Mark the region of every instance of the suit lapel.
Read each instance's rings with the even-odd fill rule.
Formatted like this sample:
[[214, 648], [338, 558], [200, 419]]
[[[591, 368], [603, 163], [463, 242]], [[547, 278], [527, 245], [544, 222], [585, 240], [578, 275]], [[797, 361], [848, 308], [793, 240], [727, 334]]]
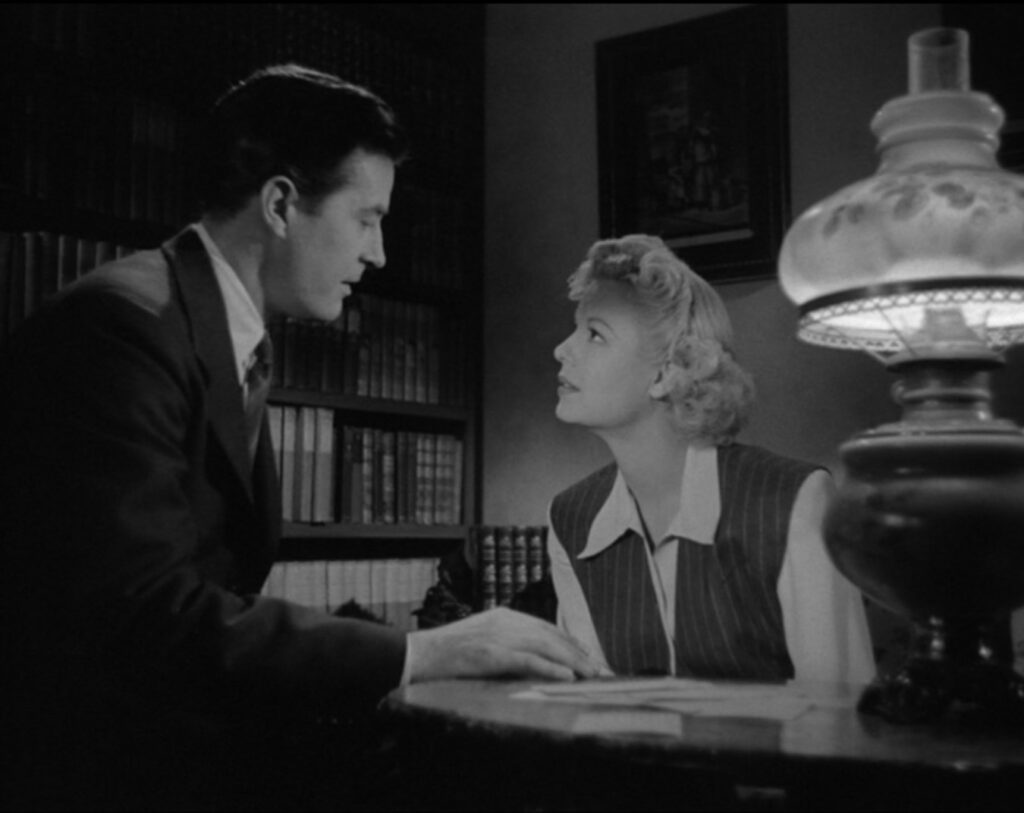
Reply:
[[209, 258], [198, 235], [191, 227], [164, 244], [163, 248], [178, 284], [186, 317], [189, 322], [196, 353], [207, 375], [209, 402], [209, 420], [214, 435], [223, 448], [248, 499], [253, 502], [251, 465], [245, 437], [245, 425], [241, 386], [238, 382], [225, 305]]

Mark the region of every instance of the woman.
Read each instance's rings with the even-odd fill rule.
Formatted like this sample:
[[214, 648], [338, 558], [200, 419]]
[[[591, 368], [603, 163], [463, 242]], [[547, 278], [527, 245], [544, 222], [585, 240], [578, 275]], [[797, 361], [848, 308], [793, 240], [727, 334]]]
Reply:
[[549, 510], [549, 546], [560, 626], [579, 640], [605, 669], [618, 674], [666, 674], [727, 679], [869, 681], [875, 674], [862, 598], [830, 564], [819, 529], [832, 480], [824, 469], [734, 441], [752, 401], [753, 383], [731, 354], [731, 326], [724, 306], [714, 289], [677, 258], [658, 237], [633, 235], [595, 243], [569, 282], [570, 298], [578, 303], [574, 332], [554, 350], [560, 366], [557, 415], [562, 421], [587, 427], [606, 442], [615, 461], [556, 496]]

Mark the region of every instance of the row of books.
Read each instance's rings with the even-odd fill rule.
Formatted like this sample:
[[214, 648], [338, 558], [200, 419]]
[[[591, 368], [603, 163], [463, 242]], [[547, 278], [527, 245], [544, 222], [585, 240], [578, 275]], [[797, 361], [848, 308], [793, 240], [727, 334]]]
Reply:
[[461, 438], [451, 435], [343, 424], [331, 408], [269, 404], [268, 416], [280, 474], [283, 520], [292, 522], [311, 523], [456, 525], [461, 523], [463, 486], [463, 444]]
[[485, 610], [498, 606], [508, 606], [516, 595], [529, 586], [547, 577], [550, 572], [550, 562], [547, 552], [547, 528], [543, 526], [500, 526], [486, 525], [472, 528], [467, 543], [467, 560], [477, 576], [476, 593], [479, 609]]
[[7, 336], [49, 297], [98, 265], [130, 253], [135, 249], [112, 241], [94, 240], [50, 232], [0, 232], [0, 337]]
[[[193, 126], [188, 113], [163, 102], [103, 86], [86, 86], [68, 100], [56, 89], [42, 91], [38, 86], [21, 86], [9, 89], [8, 112], [16, 144], [0, 158], [0, 183], [33, 198], [66, 200], [82, 211], [172, 227], [190, 218], [190, 195], [186, 182], [189, 153], [186, 134]], [[391, 254], [402, 259], [398, 265], [403, 278], [414, 284], [457, 290], [467, 284], [464, 237], [469, 231], [469, 216], [464, 201], [451, 193], [407, 183], [396, 194], [389, 228], [399, 249]], [[73, 135], [62, 124], [69, 116], [77, 123]]]
[[382, 621], [404, 631], [416, 629], [415, 612], [422, 606], [425, 595], [436, 579], [437, 560], [429, 558], [404, 559], [285, 561], [274, 563], [261, 594], [267, 597], [278, 598], [332, 613], [352, 601]]
[[[465, 318], [443, 318], [439, 308], [421, 303], [403, 302], [372, 295], [353, 295], [347, 299], [342, 315], [331, 324], [291, 319], [277, 319], [268, 326], [275, 346], [274, 386], [431, 404], [463, 406], [469, 402], [468, 382], [467, 329]], [[90, 239], [48, 231], [0, 232], [0, 336], [8, 335], [49, 297], [99, 264], [130, 254], [135, 248], [111, 241]]]
[[[400, 93], [411, 101], [421, 100], [424, 110], [454, 111], [460, 104], [455, 90], [472, 79], [461, 74], [454, 37], [446, 36], [451, 46], [438, 54], [426, 53], [421, 43], [423, 31], [412, 37], [389, 33], [382, 25], [369, 25], [340, 8], [313, 4], [250, 4], [243, 16], [229, 6], [204, 6], [193, 10], [178, 4], [139, 5], [116, 8], [76, 3], [23, 4], [9, 13], [11, 24], [20, 26], [32, 46], [84, 60], [96, 59], [115, 52], [118, 57], [134, 57], [138, 66], [159, 67], [170, 77], [184, 70], [200, 75], [217, 76], [223, 63], [251, 66], [295, 59], [354, 81], [372, 84], [380, 92]], [[197, 46], [197, 62], [182, 66], [174, 57], [180, 54], [180, 37], [190, 33]], [[431, 17], [440, 19], [441, 14], [431, 9]], [[200, 46], [219, 44], [219, 50]], [[156, 34], [146, 39], [141, 33]]]
[[[14, 145], [0, 154], [0, 184], [32, 198], [65, 200], [82, 211], [170, 227], [178, 226], [191, 217], [190, 192], [186, 187], [188, 157], [187, 132], [193, 126], [188, 114], [162, 102], [103, 86], [81, 88], [72, 99], [63, 98], [60, 91], [22, 85], [5, 92]], [[451, 193], [405, 182], [396, 194], [388, 226], [397, 250], [389, 252], [400, 260], [393, 265], [411, 284], [457, 290], [468, 285], [465, 234], [471, 233], [470, 216], [462, 199]], [[73, 135], [62, 124], [69, 116], [77, 123]]]
[[[241, 16], [234, 8], [209, 5], [193, 9], [175, 4], [125, 6], [115, 13], [94, 4], [25, 4], [11, 21], [22, 26], [32, 46], [81, 61], [87, 75], [89, 63], [105, 60], [139, 66], [139, 77], [123, 77], [124, 84], [154, 84], [183, 94], [182, 74], [225, 84], [209, 90], [213, 97], [257, 66], [294, 61], [325, 70], [372, 88], [394, 104], [414, 136], [415, 151], [458, 178], [478, 145], [479, 132], [465, 103], [479, 77], [461, 67], [465, 60], [454, 43], [440, 53], [429, 53], [418, 36], [397, 35], [345, 13], [344, 7], [329, 8], [312, 4], [251, 4]], [[182, 65], [181, 42], [193, 43], [194, 58]]]
[[[35, 84], [10, 90], [7, 114], [17, 138], [13, 156], [19, 160], [1, 179], [29, 197], [64, 200], [83, 210], [116, 217], [157, 224], [175, 225], [185, 220], [187, 196], [183, 172], [186, 124], [181, 113], [166, 103], [105, 87], [82, 87], [71, 99], [58, 89]], [[72, 133], [66, 126], [67, 120], [76, 122]]]
[[352, 295], [346, 299], [342, 313], [332, 324], [287, 318], [274, 320], [268, 326], [274, 349], [273, 384], [278, 387], [311, 390], [419, 403], [463, 406], [469, 402], [467, 325], [464, 317], [443, 316], [438, 307], [420, 303], [398, 301], [372, 295]]
[[474, 233], [468, 205], [464, 198], [450, 192], [411, 183], [400, 174], [400, 183], [393, 195], [390, 213], [384, 224], [389, 261], [385, 273], [392, 274], [392, 266], [406, 280], [413, 284], [455, 290], [465, 289], [469, 283], [467, 257], [467, 236]]
[[479, 148], [479, 126], [468, 109], [467, 98], [472, 98], [479, 75], [465, 69], [467, 56], [460, 54], [458, 39], [452, 32], [452, 24], [457, 25], [465, 15], [454, 7], [448, 10], [450, 21], [441, 20], [445, 7], [436, 5], [427, 12], [444, 45], [433, 53], [425, 53], [420, 40], [427, 27], [419, 25], [419, 37], [396, 36], [385, 30], [383, 25], [372, 26], [350, 16], [340, 16], [329, 11], [321, 19], [326, 34], [308, 50], [304, 42], [284, 43], [284, 49], [308, 55], [311, 62], [348, 79], [368, 85], [395, 106], [400, 118], [413, 135], [415, 155], [425, 157], [452, 172], [463, 170], [474, 150]]

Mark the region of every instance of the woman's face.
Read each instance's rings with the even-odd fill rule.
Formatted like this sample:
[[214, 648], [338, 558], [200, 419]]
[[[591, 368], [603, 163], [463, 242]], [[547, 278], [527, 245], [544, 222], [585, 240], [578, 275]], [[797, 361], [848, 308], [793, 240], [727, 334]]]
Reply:
[[650, 392], [661, 366], [649, 324], [641, 310], [624, 295], [629, 287], [619, 283], [602, 282], [581, 301], [576, 309], [575, 330], [554, 350], [554, 358], [560, 363], [557, 414], [560, 420], [598, 430], [614, 430], [637, 422], [652, 412], [655, 405]]

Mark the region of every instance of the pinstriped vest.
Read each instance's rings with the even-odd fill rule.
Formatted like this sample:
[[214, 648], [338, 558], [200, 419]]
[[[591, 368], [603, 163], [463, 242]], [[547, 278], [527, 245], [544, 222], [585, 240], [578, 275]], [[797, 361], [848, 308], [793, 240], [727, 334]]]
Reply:
[[[735, 444], [718, 448], [721, 515], [712, 546], [680, 540], [675, 605], [677, 675], [725, 679], [770, 680], [791, 678], [795, 674], [786, 646], [777, 583], [785, 552], [791, 511], [800, 486], [816, 466], [778, 456], [758, 447]], [[617, 674], [668, 674], [669, 652], [641, 536], [632, 531], [598, 555], [581, 561], [577, 556], [586, 545], [590, 527], [616, 481], [617, 467], [612, 463], [559, 494], [551, 504], [552, 527], [565, 548], [581, 586], [607, 661]]]

